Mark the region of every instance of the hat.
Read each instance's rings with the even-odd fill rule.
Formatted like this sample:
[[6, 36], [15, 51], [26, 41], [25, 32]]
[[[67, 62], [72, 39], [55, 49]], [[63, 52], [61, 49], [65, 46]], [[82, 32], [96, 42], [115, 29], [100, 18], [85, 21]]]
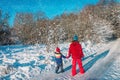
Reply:
[[74, 41], [78, 41], [78, 36], [76, 35], [74, 35], [73, 38]]
[[60, 48], [57, 47], [55, 51], [56, 53], [60, 53]]

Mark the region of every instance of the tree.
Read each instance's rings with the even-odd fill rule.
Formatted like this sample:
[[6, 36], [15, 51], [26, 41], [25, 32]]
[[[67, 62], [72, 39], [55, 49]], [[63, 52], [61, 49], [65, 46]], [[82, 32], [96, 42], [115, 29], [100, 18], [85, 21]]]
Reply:
[[17, 28], [14, 30], [18, 30], [16, 32], [18, 33], [16, 33], [19, 38], [20, 42], [24, 43], [22, 44], [27, 44], [31, 43], [31, 40], [33, 36], [32, 37], [32, 32], [34, 32], [33, 27], [34, 29], [34, 23], [33, 14], [29, 13], [17, 13], [15, 17], [14, 27]]
[[18, 36], [20, 41], [22, 42], [20, 43], [26, 44], [30, 44], [43, 43], [47, 40], [45, 40], [46, 36], [46, 30], [47, 20], [43, 13], [37, 12], [39, 13], [34, 14], [30, 13], [17, 13], [15, 19], [14, 26], [16, 29], [14, 30], [18, 30], [15, 32], [17, 32], [17, 36]]
[[112, 28], [114, 27], [110, 24], [111, 23], [103, 19], [99, 18], [95, 18], [91, 19], [91, 20], [93, 24], [93, 32], [97, 33], [95, 34], [99, 36], [98, 37], [99, 41], [103, 42], [110, 41], [108, 39], [112, 38], [114, 33]]
[[10, 17], [8, 13], [3, 14], [1, 9], [0, 12], [0, 45], [11, 44], [12, 44], [12, 42], [10, 38], [11, 36], [10, 28], [8, 22], [8, 21]]

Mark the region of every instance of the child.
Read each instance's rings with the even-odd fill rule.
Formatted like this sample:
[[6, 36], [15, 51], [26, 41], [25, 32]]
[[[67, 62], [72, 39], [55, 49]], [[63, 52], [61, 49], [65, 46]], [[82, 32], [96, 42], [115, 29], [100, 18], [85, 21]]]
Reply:
[[55, 71], [55, 73], [59, 74], [58, 73], [59, 68], [62, 70], [59, 72], [64, 72], [63, 67], [62, 58], [67, 58], [63, 55], [62, 54], [60, 51], [60, 48], [57, 47], [55, 51], [55, 56], [56, 66], [57, 64]]

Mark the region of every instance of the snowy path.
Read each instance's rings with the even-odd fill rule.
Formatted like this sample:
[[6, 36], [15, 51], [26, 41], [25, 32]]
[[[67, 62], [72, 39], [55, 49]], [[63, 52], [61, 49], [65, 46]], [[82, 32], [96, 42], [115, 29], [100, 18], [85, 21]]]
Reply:
[[[79, 73], [74, 77], [71, 76], [71, 65], [70, 65], [71, 63], [67, 65], [67, 68], [65, 64], [65, 71], [64, 73], [56, 74], [53, 72], [49, 72], [44, 74], [38, 77], [40, 78], [34, 80], [50, 80], [48, 79], [55, 80], [99, 80], [101, 78], [101, 74], [103, 74], [103, 72], [107, 70], [107, 67], [108, 69], [114, 60], [112, 59], [114, 58], [113, 54], [111, 54], [119, 48], [116, 48], [120, 46], [117, 44], [120, 44], [120, 40], [117, 40], [117, 41], [110, 44], [105, 47], [98, 52], [100, 53], [95, 54], [97, 53], [92, 54], [88, 56], [83, 59], [83, 63], [86, 73], [84, 75], [80, 75]], [[108, 56], [113, 56], [113, 57], [108, 58], [110, 57]], [[114, 45], [114, 46], [111, 45], [115, 44]], [[53, 70], [54, 72], [54, 69]], [[77, 70], [78, 72], [78, 69]]]
[[[114, 68], [110, 66], [113, 66], [113, 64], [115, 64], [119, 62], [118, 60], [120, 57], [120, 48], [119, 50], [120, 46], [120, 39], [118, 39], [111, 48], [108, 54], [107, 56], [106, 54], [106, 57], [98, 61], [96, 61], [98, 62], [94, 64], [82, 77], [77, 76], [76, 79], [87, 80], [105, 80], [102, 78], [105, 78], [104, 74], [105, 75], [104, 73], [110, 68], [110, 67], [112, 68]], [[120, 75], [119, 69], [120, 70], [118, 67], [120, 66], [118, 63], [119, 66], [115, 68], [117, 69], [114, 71], [115, 70], [111, 71], [114, 73], [115, 72], [116, 73], [118, 69], [118, 75], [116, 76]], [[113, 80], [119, 80], [119, 77], [116, 77], [116, 79], [112, 78], [108, 79], [106, 80], [110, 80], [110, 79]], [[117, 61], [116, 62], [116, 63], [113, 62]]]
[[115, 80], [119, 80], [120, 78], [120, 56], [118, 57], [117, 58], [117, 59], [110, 67], [104, 74], [104, 76], [103, 74], [101, 79], [104, 80], [112, 80], [110, 79]]
[[[56, 74], [54, 72], [47, 73], [43, 75], [42, 77], [39, 77], [40, 80], [48, 80], [51, 79], [51, 80], [78, 80], [83, 77], [84, 75], [81, 75], [79, 73], [74, 77], [71, 76], [71, 67], [73, 67], [70, 65], [71, 63], [65, 68], [65, 72], [64, 73]], [[108, 54], [109, 51], [105, 51], [105, 52], [103, 52], [102, 54], [97, 54], [97, 55], [95, 55], [94, 54], [90, 56], [84, 60], [83, 60], [83, 65], [84, 65], [85, 71], [89, 71], [90, 68], [100, 59], [104, 57]], [[77, 73], [79, 70], [77, 65]], [[84, 79], [81, 79], [81, 80], [84, 80]], [[79, 78], [79, 79], [78, 79]]]

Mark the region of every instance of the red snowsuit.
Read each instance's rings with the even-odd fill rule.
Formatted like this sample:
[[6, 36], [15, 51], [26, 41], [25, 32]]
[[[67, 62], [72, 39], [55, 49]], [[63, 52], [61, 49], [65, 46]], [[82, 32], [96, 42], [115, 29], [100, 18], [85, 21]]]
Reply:
[[76, 75], [77, 71], [76, 73], [76, 63], [78, 63], [80, 69], [80, 73], [84, 74], [82, 73], [84, 73], [84, 69], [82, 65], [82, 60], [81, 59], [84, 55], [82, 49], [82, 48], [78, 41], [73, 41], [70, 45], [68, 55], [68, 59], [71, 55], [72, 57], [72, 76]]

